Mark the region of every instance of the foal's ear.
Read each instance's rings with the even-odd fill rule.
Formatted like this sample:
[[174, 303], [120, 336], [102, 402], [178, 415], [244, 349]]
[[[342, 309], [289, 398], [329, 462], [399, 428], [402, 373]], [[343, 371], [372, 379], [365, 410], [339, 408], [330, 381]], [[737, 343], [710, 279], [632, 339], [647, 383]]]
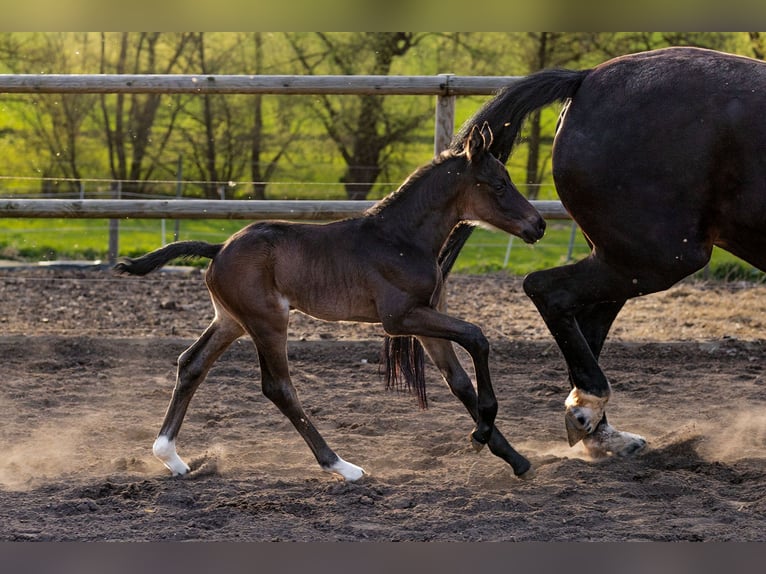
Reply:
[[471, 161], [476, 158], [489, 149], [493, 139], [493, 134], [487, 122], [484, 122], [480, 130], [477, 126], [473, 126], [468, 137], [465, 148], [465, 152], [468, 160]]

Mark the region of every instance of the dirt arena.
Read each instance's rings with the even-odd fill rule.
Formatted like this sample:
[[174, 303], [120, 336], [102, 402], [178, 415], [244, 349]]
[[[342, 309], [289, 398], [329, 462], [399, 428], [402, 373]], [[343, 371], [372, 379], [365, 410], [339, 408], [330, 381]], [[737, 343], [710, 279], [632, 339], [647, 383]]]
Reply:
[[199, 272], [163, 272], [145, 278], [115, 277], [106, 269], [0, 269], [0, 346], [3, 380], [0, 391], [0, 541], [146, 541], [169, 540], [253, 541], [764, 541], [766, 530], [766, 285], [685, 283], [669, 291], [630, 302], [619, 317], [601, 359], [615, 391], [608, 411], [614, 426], [644, 435], [650, 443], [642, 454], [629, 459], [588, 460], [580, 446], [567, 447], [562, 410], [568, 387], [563, 360], [517, 279], [502, 275], [453, 277], [449, 285], [451, 312], [481, 325], [492, 342], [491, 366], [500, 406], [497, 424], [515, 447], [530, 458], [538, 471], [535, 480], [521, 481], [486, 449], [477, 455], [469, 445], [470, 418], [430, 366], [429, 411], [419, 411], [413, 397], [385, 391], [379, 360], [383, 332], [377, 326], [321, 323], [296, 313], [292, 318], [289, 349], [293, 378], [306, 408], [327, 440], [344, 459], [364, 467], [369, 474], [358, 483], [345, 483], [321, 471], [298, 434], [259, 390], [257, 359], [249, 341], [241, 339], [222, 357], [194, 398], [178, 442], [179, 452], [194, 468], [188, 477], [172, 478], [150, 452], [174, 383], [176, 357], [204, 330], [212, 313]]

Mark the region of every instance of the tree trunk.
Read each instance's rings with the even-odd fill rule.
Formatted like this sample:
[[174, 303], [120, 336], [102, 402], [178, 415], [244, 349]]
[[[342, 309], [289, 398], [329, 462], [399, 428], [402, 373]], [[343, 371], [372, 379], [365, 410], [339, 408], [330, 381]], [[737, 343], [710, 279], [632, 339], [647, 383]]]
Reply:
[[[528, 152], [526, 170], [527, 195], [528, 199], [536, 199], [539, 193], [540, 175], [539, 165], [541, 138], [541, 115], [539, 109], [531, 114], [528, 120], [528, 135], [527, 144]], [[536, 71], [544, 69], [547, 65], [548, 61], [548, 32], [542, 32], [539, 37], [535, 62], [531, 71]]]
[[[265, 191], [266, 185], [264, 179], [263, 171], [261, 168], [262, 148], [263, 126], [263, 97], [261, 93], [254, 96], [254, 113], [253, 128], [251, 148], [251, 158], [250, 162], [251, 166], [252, 194], [254, 199], [259, 200], [265, 200]], [[260, 32], [254, 33], [255, 53], [255, 74], [259, 75], [263, 73], [263, 38]]]

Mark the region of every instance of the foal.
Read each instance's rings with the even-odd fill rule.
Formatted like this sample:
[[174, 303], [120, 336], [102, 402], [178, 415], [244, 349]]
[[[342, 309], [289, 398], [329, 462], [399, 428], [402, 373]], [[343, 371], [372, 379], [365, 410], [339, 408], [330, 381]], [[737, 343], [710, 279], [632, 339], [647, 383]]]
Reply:
[[[497, 404], [490, 379], [488, 341], [477, 326], [437, 311], [443, 285], [437, 263], [438, 252], [453, 228], [464, 220], [480, 220], [532, 243], [542, 237], [545, 226], [542, 218], [514, 187], [503, 164], [487, 151], [493, 136], [488, 126], [473, 128], [461, 152], [446, 152], [411, 175], [401, 187], [359, 217], [321, 225], [275, 221], [252, 223], [220, 245], [194, 241], [175, 242], [136, 259], [124, 259], [115, 266], [115, 271], [142, 276], [179, 257], [204, 257], [212, 259], [205, 276], [216, 316], [200, 338], [179, 356], [176, 386], [152, 452], [177, 476], [191, 469], [177, 454], [175, 441], [192, 396], [212, 366], [229, 345], [245, 333], [251, 337], [258, 353], [263, 392], [290, 420], [314, 454], [321, 468], [354, 482], [365, 474], [362, 468], [343, 460], [328, 446], [303, 409], [289, 375], [286, 346], [289, 311], [293, 308], [328, 322], [346, 320], [380, 323], [390, 336], [416, 335], [447, 380], [453, 393], [461, 399], [477, 424], [471, 438], [477, 450], [489, 441], [491, 451], [509, 462], [517, 476], [529, 471], [530, 463], [513, 449], [494, 427]], [[450, 340], [464, 347], [472, 357], [476, 372], [477, 392], [467, 380], [447, 375], [461, 369]]]

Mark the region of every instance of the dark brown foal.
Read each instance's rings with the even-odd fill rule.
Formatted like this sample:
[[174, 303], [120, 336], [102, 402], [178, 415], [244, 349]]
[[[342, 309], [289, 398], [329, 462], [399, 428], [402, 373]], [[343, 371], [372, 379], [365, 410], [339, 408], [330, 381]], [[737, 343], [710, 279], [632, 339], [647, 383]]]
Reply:
[[303, 409], [290, 378], [287, 356], [287, 329], [291, 308], [328, 321], [348, 320], [381, 323], [387, 335], [412, 335], [424, 340], [441, 372], [455, 372], [459, 368], [450, 340], [464, 347], [472, 357], [477, 379], [477, 391], [461, 377], [459, 384], [451, 383], [452, 391], [462, 399], [477, 424], [471, 436], [478, 448], [489, 442], [491, 450], [509, 462], [518, 476], [529, 471], [529, 462], [514, 450], [494, 427], [497, 403], [491, 384], [488, 341], [477, 326], [441, 312], [435, 307], [443, 288], [436, 257], [452, 229], [462, 221], [481, 220], [533, 243], [543, 235], [545, 225], [538, 212], [516, 191], [503, 165], [487, 151], [492, 135], [487, 127], [474, 129], [461, 152], [448, 152], [416, 171], [400, 188], [359, 217], [323, 225], [271, 221], [251, 224], [218, 246], [199, 242], [176, 242], [136, 259], [124, 259], [114, 268], [119, 272], [142, 275], [158, 268], [177, 257], [206, 257], [212, 259], [205, 277], [216, 315], [204, 334], [179, 357], [177, 384], [153, 451], [174, 474], [184, 474], [190, 469], [176, 453], [175, 441], [192, 396], [216, 360], [232, 342], [246, 333], [253, 339], [259, 358], [263, 392], [296, 427], [323, 469], [353, 481], [365, 474], [362, 468], [343, 460], [329, 447]]

